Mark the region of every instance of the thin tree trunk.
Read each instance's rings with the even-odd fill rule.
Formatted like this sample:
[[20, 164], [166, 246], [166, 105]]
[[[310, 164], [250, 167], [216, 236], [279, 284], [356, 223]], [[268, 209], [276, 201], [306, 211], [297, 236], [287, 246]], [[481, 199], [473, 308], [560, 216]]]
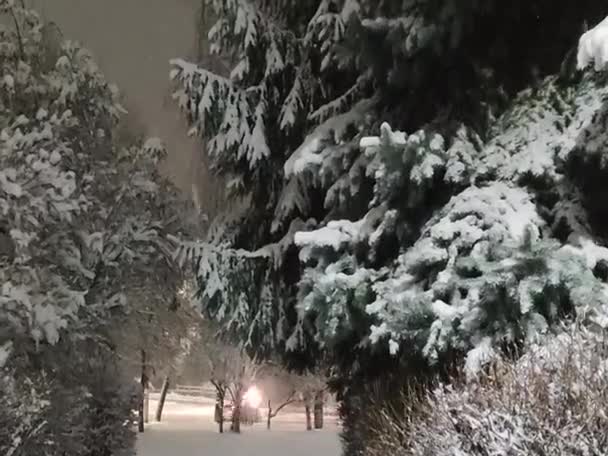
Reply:
[[202, 31], [206, 29], [205, 25], [207, 24], [205, 2], [201, 1], [198, 21], [196, 22], [197, 40], [197, 51], [198, 63], [202, 65], [206, 52], [207, 44], [205, 38], [206, 34]]
[[138, 431], [143, 434], [144, 431], [144, 425], [145, 409], [144, 405], [145, 401], [145, 393], [147, 380], [146, 371], [146, 352], [142, 348], [141, 353], [141, 377], [140, 381], [141, 391], [141, 396], [138, 413], [139, 414], [138, 425]]
[[315, 394], [314, 409], [314, 429], [322, 429], [324, 424], [324, 395], [323, 391], [319, 391]]
[[267, 430], [270, 430], [271, 428], [271, 423], [272, 413], [271, 402], [272, 401], [268, 400], [268, 407], [267, 426]]
[[217, 415], [218, 419], [219, 432], [221, 435], [224, 431], [224, 394], [218, 392], [217, 402], [216, 403], [218, 407]]
[[146, 389], [144, 389], [144, 423], [148, 423], [149, 421], [149, 391], [146, 387]]
[[138, 410], [138, 432], [143, 433], [144, 431], [144, 408], [143, 393], [143, 389], [142, 391], [142, 397], [139, 403]]
[[241, 418], [242, 394], [239, 388], [239, 390], [235, 396], [235, 400], [233, 405], [233, 409], [232, 422], [231, 431], [235, 433], [240, 433]]
[[309, 400], [308, 402], [307, 400], [305, 405], [306, 421], [306, 427], [307, 431], [311, 431], [312, 429], [311, 409]]
[[166, 398], [167, 393], [170, 385], [170, 379], [168, 375], [164, 379], [162, 386], [158, 405], [157, 406], [156, 415], [155, 417], [157, 422], [160, 422], [162, 418], [162, 414]]

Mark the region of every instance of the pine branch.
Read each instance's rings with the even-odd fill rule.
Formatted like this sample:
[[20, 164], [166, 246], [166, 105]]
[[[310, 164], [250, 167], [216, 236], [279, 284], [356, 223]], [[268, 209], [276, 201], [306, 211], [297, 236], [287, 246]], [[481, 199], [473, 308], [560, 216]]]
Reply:
[[365, 90], [367, 86], [372, 80], [372, 73], [370, 69], [357, 78], [357, 81], [343, 94], [337, 98], [325, 104], [310, 114], [309, 114], [308, 119], [314, 123], [319, 124], [331, 117], [336, 115], [341, 112], [345, 112], [348, 108], [346, 107], [354, 105], [358, 95]]
[[25, 53], [22, 34], [20, 25], [16, 16], [15, 9], [14, 7], [10, 7], [9, 9], [15, 28], [19, 50], [20, 58], [23, 61], [25, 61]]

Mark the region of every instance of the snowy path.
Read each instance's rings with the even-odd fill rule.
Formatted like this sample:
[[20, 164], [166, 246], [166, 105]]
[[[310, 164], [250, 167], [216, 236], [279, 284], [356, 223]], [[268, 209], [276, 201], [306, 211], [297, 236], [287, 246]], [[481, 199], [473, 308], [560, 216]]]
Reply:
[[[137, 456], [277, 456], [285, 454], [289, 456], [337, 456], [341, 454], [337, 425], [333, 422], [328, 422], [325, 430], [307, 432], [301, 415], [290, 414], [280, 415], [273, 420], [273, 430], [267, 431], [264, 424], [258, 424], [252, 427], [244, 426], [242, 435], [235, 435], [228, 433], [222, 435], [218, 434], [213, 418], [213, 405], [209, 403], [181, 402], [171, 401], [166, 403], [166, 411], [162, 423], [150, 423], [138, 441]], [[151, 400], [150, 411], [155, 410], [156, 402]]]

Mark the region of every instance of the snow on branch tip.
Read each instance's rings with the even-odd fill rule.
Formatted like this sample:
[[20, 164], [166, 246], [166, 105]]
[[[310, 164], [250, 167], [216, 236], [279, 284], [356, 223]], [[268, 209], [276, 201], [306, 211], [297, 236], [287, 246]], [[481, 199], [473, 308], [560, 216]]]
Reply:
[[577, 59], [577, 69], [585, 69], [593, 62], [596, 71], [604, 70], [608, 61], [608, 17], [597, 25], [583, 34], [579, 40]]

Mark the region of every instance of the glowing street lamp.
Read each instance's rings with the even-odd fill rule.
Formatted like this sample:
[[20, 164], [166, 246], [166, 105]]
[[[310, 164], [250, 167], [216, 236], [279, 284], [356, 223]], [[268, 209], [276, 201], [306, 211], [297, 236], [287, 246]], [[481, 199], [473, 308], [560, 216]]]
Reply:
[[259, 407], [262, 402], [262, 396], [260, 390], [255, 386], [251, 386], [244, 395], [243, 398], [249, 406], [255, 409]]

